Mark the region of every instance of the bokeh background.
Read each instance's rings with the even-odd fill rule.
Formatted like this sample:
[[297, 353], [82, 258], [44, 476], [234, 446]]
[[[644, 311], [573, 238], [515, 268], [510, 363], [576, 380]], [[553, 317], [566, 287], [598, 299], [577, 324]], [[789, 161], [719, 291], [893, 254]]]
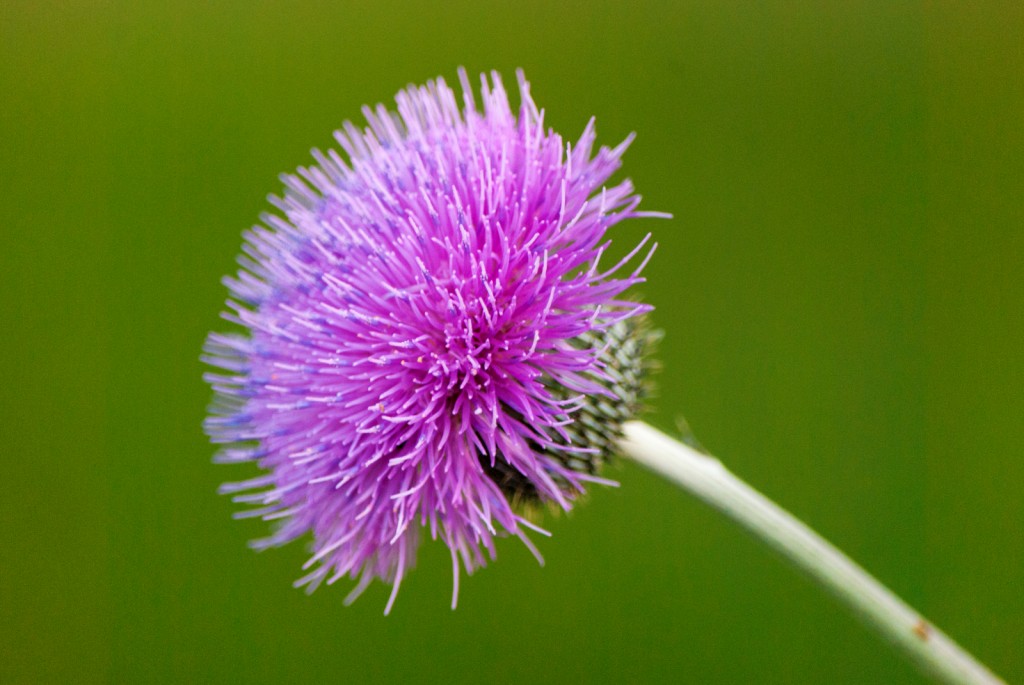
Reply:
[[464, 582], [458, 611], [449, 611], [450, 569], [443, 546], [427, 544], [390, 617], [381, 616], [387, 590], [376, 585], [352, 608], [343, 608], [341, 587], [306, 596], [290, 586], [305, 556], [300, 545], [256, 555], [244, 546], [264, 525], [231, 521], [232, 504], [214, 490], [240, 473], [212, 463], [200, 426], [209, 397], [198, 356], [205, 333], [216, 327], [225, 292], [219, 283], [282, 171], [295, 169], [363, 104], [389, 100], [405, 84], [455, 72], [524, 67], [550, 124], [571, 139], [594, 114], [603, 143], [639, 132], [625, 163], [650, 208], [673, 212], [673, 221], [644, 220], [615, 230], [620, 250], [652, 230], [661, 244], [643, 291], [666, 335], [652, 422], [670, 431], [684, 414], [701, 441], [741, 475], [814, 526], [1012, 682], [1024, 680], [1024, 274], [1024, 5], [1018, 2], [424, 2], [6, 2], [0, 3], [0, 447], [4, 464], [0, 516], [0, 678], [1, 682], [481, 682], [918, 683], [918, 673], [812, 584], [720, 517], [631, 464], [612, 469], [622, 488], [595, 490], [585, 506], [552, 521], [542, 569], [516, 541], [502, 541], [498, 562]]

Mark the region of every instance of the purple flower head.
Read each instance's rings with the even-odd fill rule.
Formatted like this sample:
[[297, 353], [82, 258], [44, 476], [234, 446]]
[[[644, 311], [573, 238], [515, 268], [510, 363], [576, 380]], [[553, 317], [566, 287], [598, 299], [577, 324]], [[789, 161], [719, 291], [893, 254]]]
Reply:
[[573, 146], [545, 127], [521, 72], [519, 116], [513, 112], [498, 74], [482, 78], [482, 110], [478, 109], [466, 74], [460, 71], [462, 103], [442, 79], [397, 94], [397, 111], [365, 108], [366, 130], [348, 123], [335, 135], [345, 154], [313, 152], [316, 164], [284, 177], [285, 195], [271, 200], [279, 211], [246, 233], [238, 275], [224, 280], [231, 293], [225, 318], [245, 328], [244, 334], [210, 334], [203, 359], [223, 371], [206, 375], [217, 396], [205, 425], [224, 463], [255, 461], [263, 475], [222, 489], [256, 508], [240, 513], [276, 522], [272, 536], [252, 543], [257, 548], [276, 546], [312, 533], [312, 555], [298, 584], [311, 590], [345, 576], [358, 579], [352, 600], [376, 577], [393, 586], [389, 611], [403, 577], [413, 565], [423, 531], [450, 547], [457, 597], [459, 566], [470, 572], [495, 556], [495, 537], [515, 534], [536, 554], [525, 530], [544, 532], [526, 519], [520, 502], [546, 502], [568, 510], [594, 474], [616, 428], [601, 420], [636, 399], [637, 381], [629, 360], [618, 363], [636, 338], [626, 320], [649, 309], [619, 296], [640, 279], [642, 265], [625, 274], [622, 267], [648, 243], [649, 235], [619, 265], [601, 267], [607, 229], [623, 219], [644, 215], [629, 180], [605, 188], [629, 142], [595, 151], [593, 120]]

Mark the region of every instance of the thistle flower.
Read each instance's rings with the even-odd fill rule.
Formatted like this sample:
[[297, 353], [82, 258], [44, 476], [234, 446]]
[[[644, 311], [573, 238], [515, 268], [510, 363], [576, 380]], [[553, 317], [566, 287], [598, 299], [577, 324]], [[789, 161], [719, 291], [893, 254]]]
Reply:
[[648, 244], [649, 235], [622, 261], [608, 269], [600, 266], [608, 229], [624, 219], [644, 215], [629, 180], [604, 188], [630, 141], [594, 152], [595, 133], [592, 119], [574, 146], [548, 131], [521, 72], [519, 116], [514, 115], [498, 74], [481, 78], [483, 109], [478, 111], [466, 73], [461, 71], [462, 106], [442, 79], [397, 94], [397, 113], [364, 107], [365, 131], [348, 122], [335, 136], [345, 154], [313, 152], [316, 164], [283, 177], [284, 195], [270, 200], [279, 211], [246, 233], [238, 274], [224, 280], [231, 294], [225, 318], [245, 329], [243, 333], [209, 335], [203, 359], [223, 371], [206, 375], [216, 394], [205, 429], [220, 449], [217, 462], [256, 462], [262, 475], [221, 489], [256, 507], [238, 514], [276, 522], [273, 533], [253, 547], [278, 546], [310, 533], [312, 555], [298, 584], [310, 590], [345, 576], [358, 580], [351, 601], [375, 578], [393, 585], [388, 612], [425, 532], [444, 541], [451, 553], [456, 603], [460, 565], [469, 573], [495, 556], [495, 537], [514, 534], [539, 557], [525, 530], [545, 532], [526, 519], [523, 503], [544, 502], [568, 510], [587, 482], [602, 481], [595, 472], [639, 396], [643, 329], [628, 321], [650, 308], [619, 297], [641, 279], [643, 264], [624, 274], [625, 265]]

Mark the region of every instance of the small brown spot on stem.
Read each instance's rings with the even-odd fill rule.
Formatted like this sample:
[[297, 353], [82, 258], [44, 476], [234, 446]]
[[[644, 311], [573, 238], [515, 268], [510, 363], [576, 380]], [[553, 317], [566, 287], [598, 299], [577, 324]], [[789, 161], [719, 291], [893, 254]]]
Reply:
[[931, 629], [930, 625], [923, 619], [920, 619], [916, 624], [913, 629], [914, 634], [923, 641], [927, 641], [930, 637]]

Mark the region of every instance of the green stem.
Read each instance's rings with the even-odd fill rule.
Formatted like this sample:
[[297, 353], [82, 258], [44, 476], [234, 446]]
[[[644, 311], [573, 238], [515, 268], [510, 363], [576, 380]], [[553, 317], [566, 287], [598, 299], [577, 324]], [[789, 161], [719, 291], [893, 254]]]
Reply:
[[1005, 684], [1002, 680], [831, 544], [728, 471], [717, 459], [701, 453], [638, 421], [625, 423], [621, 447], [625, 455], [673, 482], [737, 522], [823, 585], [887, 640], [895, 645], [927, 673], [942, 682], [960, 684]]

